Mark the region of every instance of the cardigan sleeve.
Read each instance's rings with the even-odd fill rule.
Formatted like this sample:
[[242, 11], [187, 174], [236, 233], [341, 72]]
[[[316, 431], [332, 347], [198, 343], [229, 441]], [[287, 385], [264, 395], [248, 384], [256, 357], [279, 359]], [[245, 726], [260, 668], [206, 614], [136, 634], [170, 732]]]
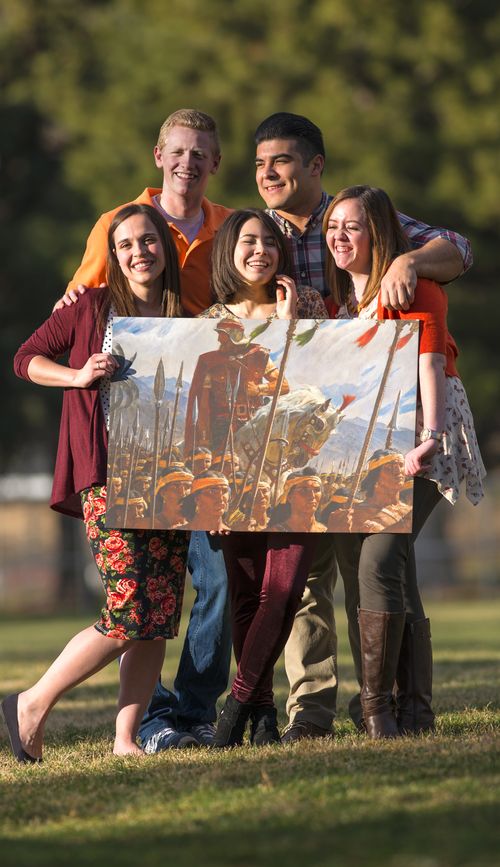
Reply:
[[79, 307], [82, 303], [81, 299], [70, 307], [66, 306], [59, 310], [54, 311], [50, 317], [21, 345], [14, 358], [14, 371], [16, 375], [29, 381], [28, 368], [30, 361], [36, 356], [43, 356], [52, 360], [56, 360], [67, 353], [71, 348], [75, 339], [75, 326], [80, 312]]

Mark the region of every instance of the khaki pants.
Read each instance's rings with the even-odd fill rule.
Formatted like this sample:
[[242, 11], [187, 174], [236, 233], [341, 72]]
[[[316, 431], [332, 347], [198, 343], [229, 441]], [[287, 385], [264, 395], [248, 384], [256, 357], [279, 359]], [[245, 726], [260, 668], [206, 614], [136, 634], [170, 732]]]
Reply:
[[[329, 730], [335, 717], [338, 681], [337, 668], [337, 640], [333, 598], [337, 577], [334, 534], [323, 534], [318, 537], [316, 552], [302, 600], [294, 620], [293, 628], [285, 648], [285, 667], [290, 686], [290, 692], [286, 707], [290, 722], [303, 720]], [[346, 607], [349, 624], [349, 637], [357, 674], [361, 672], [357, 618], [357, 608], [359, 599], [357, 580], [357, 558], [353, 556], [352, 561], [345, 558], [342, 564], [342, 577], [345, 585]]]
[[[364, 607], [375, 610], [406, 610], [409, 622], [425, 618], [418, 591], [413, 549], [413, 543], [425, 521], [441, 497], [434, 483], [418, 477], [414, 480], [413, 534], [325, 534], [318, 538], [316, 553], [301, 604], [296, 614], [292, 631], [285, 649], [285, 665], [290, 687], [287, 709], [290, 721], [307, 721], [329, 730], [336, 715], [337, 681], [337, 641], [333, 603], [333, 595], [337, 577], [337, 561], [344, 584], [349, 639], [357, 680], [362, 685], [361, 655], [357, 611], [360, 604], [359, 574], [360, 560], [363, 567], [363, 543], [368, 552], [384, 552], [388, 545], [394, 549], [394, 569], [386, 569], [389, 579], [396, 572], [395, 590], [378, 581], [370, 583], [371, 573], [361, 569], [361, 581], [364, 598]], [[361, 718], [359, 694], [349, 702], [349, 712], [355, 721]], [[393, 599], [391, 608], [388, 598]]]

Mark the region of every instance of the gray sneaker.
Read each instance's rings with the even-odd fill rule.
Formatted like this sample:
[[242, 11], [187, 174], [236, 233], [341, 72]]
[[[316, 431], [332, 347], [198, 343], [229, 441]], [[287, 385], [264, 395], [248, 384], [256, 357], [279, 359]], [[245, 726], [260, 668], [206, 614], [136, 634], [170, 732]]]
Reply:
[[146, 754], [154, 754], [169, 749], [181, 749], [197, 747], [199, 743], [197, 739], [189, 733], [185, 731], [180, 732], [171, 726], [166, 725], [142, 743], [142, 748]]
[[187, 731], [194, 737], [199, 745], [205, 746], [209, 747], [213, 745], [216, 729], [215, 723], [199, 723], [197, 724], [193, 724], [186, 726]]

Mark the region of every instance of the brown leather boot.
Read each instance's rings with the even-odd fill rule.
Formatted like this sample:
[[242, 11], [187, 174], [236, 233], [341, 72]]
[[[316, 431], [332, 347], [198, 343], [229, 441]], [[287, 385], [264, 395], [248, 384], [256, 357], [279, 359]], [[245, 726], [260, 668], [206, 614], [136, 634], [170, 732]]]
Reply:
[[428, 618], [412, 623], [406, 623], [403, 635], [397, 673], [396, 711], [399, 730], [403, 734], [420, 734], [424, 732], [434, 731], [435, 716], [431, 706], [432, 698], [432, 651], [430, 625]]
[[349, 639], [356, 677], [359, 685], [359, 690], [350, 700], [348, 706], [348, 712], [358, 732], [362, 733], [366, 733], [366, 727], [363, 717], [363, 713], [361, 701], [361, 690], [363, 681], [362, 676], [362, 665], [360, 641], [359, 630], [358, 616], [356, 616], [356, 623], [349, 621], [348, 630]]
[[361, 700], [364, 720], [369, 737], [373, 739], [382, 738], [395, 738], [400, 736], [395, 714], [392, 691], [395, 680], [405, 619], [405, 612], [381, 612], [359, 609], [359, 620], [363, 676], [363, 686], [361, 692]]

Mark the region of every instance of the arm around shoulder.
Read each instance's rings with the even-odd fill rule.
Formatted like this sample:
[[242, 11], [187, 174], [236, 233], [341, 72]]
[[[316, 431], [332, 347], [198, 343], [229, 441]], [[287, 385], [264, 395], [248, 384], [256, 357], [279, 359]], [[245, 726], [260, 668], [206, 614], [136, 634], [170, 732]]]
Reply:
[[76, 289], [80, 284], [87, 287], [98, 286], [104, 282], [106, 278], [107, 239], [109, 226], [111, 222], [111, 212], [102, 215], [92, 229], [87, 240], [85, 252], [80, 265], [66, 288], [66, 292]]
[[406, 258], [411, 267], [415, 270], [417, 277], [422, 277], [441, 283], [447, 283], [459, 277], [464, 272], [464, 262], [461, 251], [455, 244], [445, 237], [435, 237], [419, 248], [410, 251], [398, 258]]
[[84, 294], [89, 287], [101, 286], [105, 285], [106, 274], [107, 242], [108, 227], [111, 221], [110, 214], [103, 214], [93, 228], [87, 240], [86, 249], [81, 263], [74, 275], [67, 285], [64, 295], [58, 299], [53, 308], [53, 312], [78, 302], [79, 296]]
[[[473, 261], [471, 245], [468, 239], [456, 232], [451, 230], [426, 224], [404, 214], [398, 213], [400, 223], [414, 250], [421, 248], [436, 240], [448, 241], [449, 247], [444, 246], [438, 249], [444, 258], [448, 257], [452, 262], [450, 269], [451, 276], [443, 277], [442, 274], [429, 273], [425, 274], [419, 272], [419, 276], [425, 276], [443, 283], [454, 279], [471, 267]], [[453, 255], [450, 247], [456, 250], [458, 258]], [[453, 263], [456, 267], [453, 271]]]

